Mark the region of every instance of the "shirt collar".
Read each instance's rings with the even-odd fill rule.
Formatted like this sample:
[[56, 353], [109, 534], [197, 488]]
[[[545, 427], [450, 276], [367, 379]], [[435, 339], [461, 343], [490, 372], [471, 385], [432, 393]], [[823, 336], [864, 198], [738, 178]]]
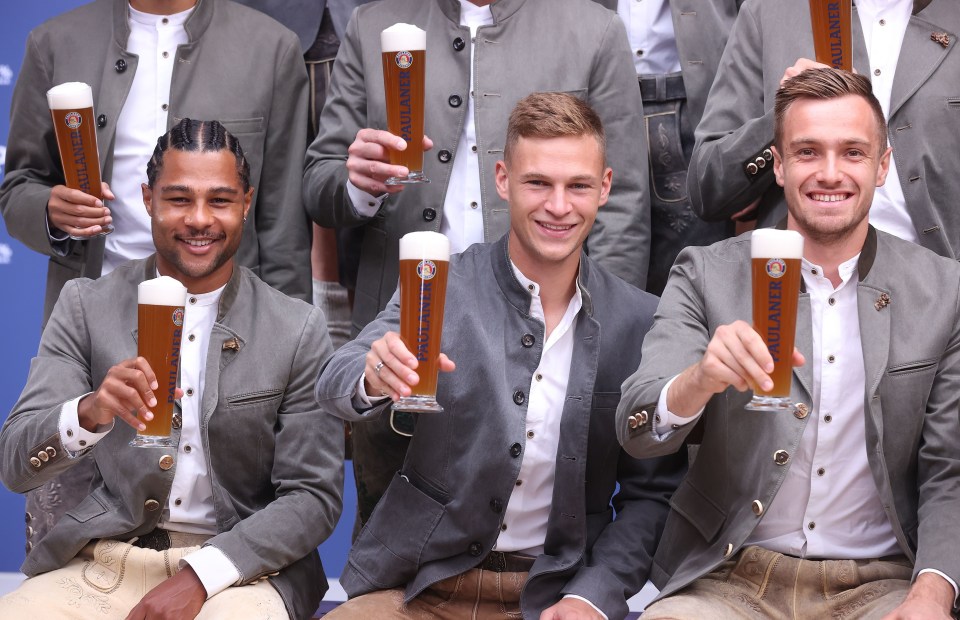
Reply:
[[[529, 294], [531, 298], [531, 303], [535, 298], [539, 304], [540, 292], [540, 285], [523, 274], [511, 259], [510, 265], [517, 280]], [[579, 312], [583, 305], [581, 289], [579, 285], [574, 287], [574, 293], [567, 307], [573, 305], [574, 309], [574, 313]]]
[[[153, 27], [158, 29], [162, 26], [171, 28], [182, 27], [193, 12], [196, 7], [192, 7], [184, 11], [168, 15], [162, 15], [147, 13], [137, 10], [131, 5], [129, 8], [129, 17], [131, 22], [135, 22], [139, 24]], [[166, 23], [162, 22], [165, 18]]]

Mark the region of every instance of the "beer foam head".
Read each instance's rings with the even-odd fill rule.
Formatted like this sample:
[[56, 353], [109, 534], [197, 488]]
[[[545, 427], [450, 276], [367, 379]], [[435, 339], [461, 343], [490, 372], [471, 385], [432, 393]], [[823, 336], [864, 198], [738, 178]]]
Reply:
[[185, 305], [188, 290], [177, 280], [168, 276], [161, 276], [154, 279], [144, 281], [138, 285], [138, 303], [146, 305], [181, 306]]
[[381, 52], [392, 52], [414, 50], [425, 50], [426, 46], [426, 32], [414, 25], [403, 23], [398, 23], [389, 27], [381, 32]]
[[53, 110], [78, 109], [89, 108], [93, 108], [93, 100], [91, 87], [88, 84], [80, 82], [67, 82], [54, 87], [47, 91], [47, 96], [49, 108]]
[[751, 258], [793, 258], [798, 259], [802, 258], [804, 240], [801, 234], [795, 231], [765, 228], [753, 231], [751, 238]]
[[427, 231], [409, 232], [401, 238], [399, 252], [400, 260], [420, 260], [426, 258], [443, 261], [449, 261], [450, 253], [450, 243], [448, 238], [443, 234]]

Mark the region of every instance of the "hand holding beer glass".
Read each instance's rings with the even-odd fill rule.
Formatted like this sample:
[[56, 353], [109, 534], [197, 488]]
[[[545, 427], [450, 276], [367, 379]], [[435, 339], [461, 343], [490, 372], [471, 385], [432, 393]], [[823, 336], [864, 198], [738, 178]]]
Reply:
[[138, 354], [146, 360], [156, 376], [159, 386], [155, 393], [157, 404], [152, 410], [153, 420], [145, 421], [146, 429], [139, 432], [130, 445], [138, 447], [171, 447], [172, 443], [170, 438], [172, 418], [177, 391], [181, 342], [187, 289], [174, 278], [163, 276], [145, 281], [138, 286]]
[[[64, 173], [66, 187], [86, 194], [102, 202], [104, 195], [101, 179], [92, 91], [89, 85], [79, 82], [67, 82], [51, 88], [47, 93], [47, 98]], [[100, 232], [93, 234], [70, 234], [70, 238], [80, 240], [113, 232], [113, 224], [106, 223], [100, 226]], [[77, 205], [90, 217], [74, 216], [73, 222], [86, 224], [103, 216], [100, 209], [96, 216], [90, 213], [90, 206]], [[74, 225], [74, 230], [90, 227], [85, 225]], [[55, 225], [60, 226], [60, 222], [54, 221]], [[52, 222], [56, 218], [51, 214]]]
[[803, 253], [803, 237], [797, 231], [767, 229], [758, 229], [753, 232], [751, 240], [751, 254], [753, 326], [764, 342], [774, 362], [774, 370], [770, 374], [774, 387], [767, 392], [755, 387], [753, 398], [745, 408], [752, 410], [763, 411], [793, 410], [794, 406], [790, 398], [798, 300], [801, 278], [801, 260]]
[[397, 23], [381, 32], [381, 48], [388, 132], [405, 140], [406, 146], [404, 150], [389, 149], [390, 164], [405, 167], [410, 171], [406, 177], [391, 177], [386, 180], [386, 186], [429, 182], [423, 172], [425, 61], [426, 32], [410, 24]]

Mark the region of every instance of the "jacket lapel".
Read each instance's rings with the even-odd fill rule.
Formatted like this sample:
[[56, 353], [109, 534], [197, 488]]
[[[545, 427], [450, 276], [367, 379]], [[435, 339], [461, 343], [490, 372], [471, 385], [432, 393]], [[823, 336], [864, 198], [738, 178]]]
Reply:
[[796, 348], [804, 355], [806, 362], [803, 366], [795, 367], [794, 374], [804, 389], [809, 394], [813, 394], [813, 379], [812, 332], [812, 321], [810, 303], [810, 295], [803, 291], [800, 295], [798, 304], [795, 343]]
[[866, 397], [868, 401], [877, 394], [878, 388], [888, 363], [890, 336], [890, 319], [891, 313], [880, 300], [881, 295], [886, 294], [889, 300], [889, 291], [861, 282], [858, 286], [858, 309], [861, 340], [864, 362]]
[[[920, 87], [934, 72], [954, 45], [942, 46], [931, 39], [931, 33], [938, 29], [928, 22], [918, 17], [912, 17], [908, 23], [904, 36], [900, 55], [893, 83], [888, 117], [892, 119], [899, 109]], [[956, 36], [951, 36], [952, 40], [956, 41]]]
[[218, 404], [220, 391], [219, 382], [223, 371], [239, 354], [244, 345], [244, 340], [231, 329], [219, 323], [215, 323], [211, 331], [208, 347], [202, 399], [201, 419], [204, 424], [216, 409]]

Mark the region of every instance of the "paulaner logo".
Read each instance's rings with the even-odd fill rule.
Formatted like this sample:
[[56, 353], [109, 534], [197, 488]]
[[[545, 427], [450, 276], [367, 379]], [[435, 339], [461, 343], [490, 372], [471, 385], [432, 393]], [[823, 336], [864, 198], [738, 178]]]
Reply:
[[399, 98], [400, 120], [400, 137], [404, 139], [408, 143], [412, 141], [412, 121], [411, 98], [411, 80], [410, 71], [406, 71], [413, 65], [413, 56], [411, 52], [407, 51], [401, 51], [396, 54], [395, 60], [398, 67], [402, 69], [399, 73]]
[[79, 189], [85, 193], [91, 193], [90, 188], [90, 180], [87, 168], [86, 156], [82, 137], [79, 128], [82, 123], [82, 117], [78, 112], [72, 111], [65, 115], [64, 120], [67, 127], [70, 128], [70, 137], [71, 153], [73, 157], [76, 168], [77, 178]]
[[[432, 282], [425, 278], [421, 286], [421, 300], [418, 319], [417, 348], [416, 356], [418, 361], [425, 362], [429, 359], [428, 354], [432, 312]], [[422, 261], [421, 265], [428, 262], [435, 270], [435, 266], [432, 261]], [[421, 268], [418, 265], [418, 273]], [[429, 277], [432, 279], [433, 275]]]
[[184, 311], [182, 308], [176, 308], [172, 315], [172, 321], [175, 325], [179, 327], [183, 325]]
[[839, 2], [830, 2], [828, 5], [828, 28], [830, 45], [831, 63], [833, 67], [838, 69], [844, 67], [841, 25], [841, 11]]
[[417, 275], [424, 281], [433, 279], [435, 276], [437, 271], [437, 267], [434, 261], [427, 259], [420, 261], [417, 267]]
[[167, 402], [171, 403], [175, 402], [175, 393], [176, 389], [182, 334], [182, 329], [177, 329], [173, 331], [173, 337], [171, 343], [171, 354], [168, 359], [168, 364], [167, 368], [169, 389], [168, 387]]

